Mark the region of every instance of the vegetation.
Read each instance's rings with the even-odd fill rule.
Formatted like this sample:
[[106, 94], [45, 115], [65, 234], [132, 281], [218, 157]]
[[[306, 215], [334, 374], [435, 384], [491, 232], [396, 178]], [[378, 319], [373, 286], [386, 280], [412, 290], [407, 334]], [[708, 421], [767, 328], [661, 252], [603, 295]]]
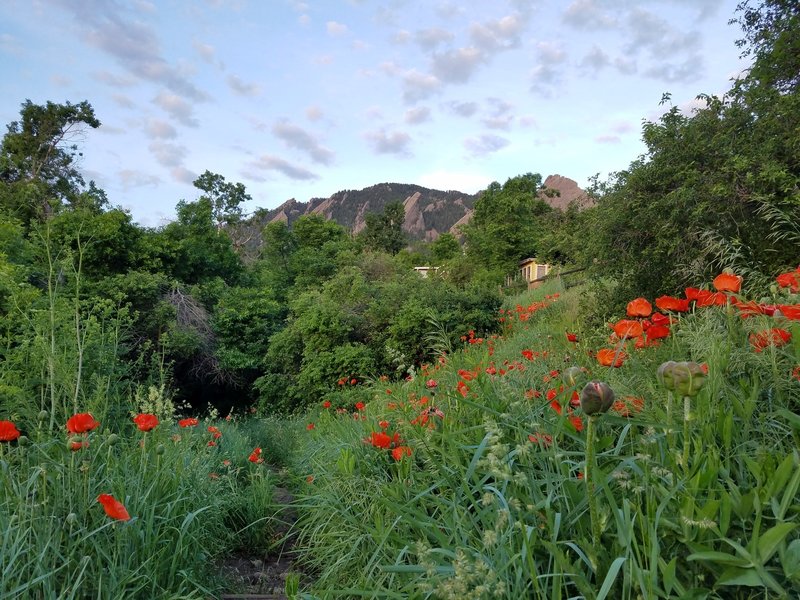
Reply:
[[[198, 198], [177, 201], [175, 221], [155, 229], [140, 227], [76, 169], [82, 131], [101, 125], [89, 103], [25, 103], [0, 144], [0, 522], [6, 534], [0, 548], [0, 595], [5, 598], [206, 598], [227, 586], [208, 566], [244, 549], [267, 558], [284, 509], [274, 497], [277, 478], [294, 487], [298, 560], [307, 584], [300, 594], [297, 575], [287, 576], [287, 594], [297, 597], [464, 598], [790, 598], [800, 594], [800, 267], [798, 121], [798, 11], [795, 3], [767, 0], [738, 8], [743, 51], [755, 61], [724, 97], [701, 96], [707, 105], [689, 116], [673, 106], [656, 122], [643, 124], [647, 153], [592, 190], [595, 206], [558, 211], [543, 202], [542, 176], [529, 172], [489, 186], [474, 200], [473, 220], [460, 231], [426, 243], [403, 236], [403, 186], [377, 204], [359, 235], [316, 214], [267, 223], [256, 235], [242, 211], [246, 187], [208, 170], [197, 179]], [[563, 268], [585, 268], [586, 283], [567, 289], [559, 278], [519, 296], [501, 286], [522, 259], [535, 256]], [[412, 268], [436, 266], [423, 278]]]

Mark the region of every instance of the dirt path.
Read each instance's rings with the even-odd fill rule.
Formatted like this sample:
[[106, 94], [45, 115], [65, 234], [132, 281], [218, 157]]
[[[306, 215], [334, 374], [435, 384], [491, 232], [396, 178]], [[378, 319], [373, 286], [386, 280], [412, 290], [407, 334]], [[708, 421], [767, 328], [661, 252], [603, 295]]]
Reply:
[[231, 592], [222, 594], [219, 600], [289, 600], [285, 593], [285, 585], [288, 574], [301, 574], [293, 563], [293, 554], [294, 537], [292, 528], [297, 519], [297, 515], [292, 505], [294, 498], [290, 491], [281, 485], [274, 487], [274, 503], [279, 510], [276, 514], [277, 522], [273, 530], [272, 542], [268, 551], [257, 551], [249, 552], [245, 549], [224, 559], [220, 565], [220, 570], [223, 577], [230, 581]]

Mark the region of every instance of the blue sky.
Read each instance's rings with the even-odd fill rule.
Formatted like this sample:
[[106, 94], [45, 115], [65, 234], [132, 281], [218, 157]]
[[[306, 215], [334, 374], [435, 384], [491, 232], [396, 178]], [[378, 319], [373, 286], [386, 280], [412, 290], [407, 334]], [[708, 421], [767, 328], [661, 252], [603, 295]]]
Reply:
[[723, 94], [743, 68], [735, 42], [741, 30], [728, 24], [738, 0], [566, 0], [562, 1], [482, 0], [5, 0], [0, 5], [0, 122], [14, 121], [26, 97], [36, 103], [89, 100], [103, 125], [84, 139], [81, 169], [141, 224], [155, 226], [173, 217], [175, 203], [199, 196], [191, 182], [206, 169], [245, 184], [253, 200], [246, 209], [275, 207], [291, 197], [301, 201], [384, 182], [403, 182], [472, 193], [520, 173], [562, 174], [585, 186], [590, 176], [625, 169], [644, 149], [640, 139], [641, 121], [659, 117], [662, 93], [670, 92], [674, 103], [690, 111], [699, 93]]

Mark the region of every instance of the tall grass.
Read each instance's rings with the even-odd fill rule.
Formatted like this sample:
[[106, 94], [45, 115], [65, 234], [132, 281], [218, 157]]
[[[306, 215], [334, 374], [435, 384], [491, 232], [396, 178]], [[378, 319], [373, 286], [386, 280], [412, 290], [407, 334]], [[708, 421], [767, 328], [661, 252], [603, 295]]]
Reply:
[[[582, 330], [575, 324], [586, 288], [575, 288], [536, 305], [554, 289], [538, 290], [505, 307], [506, 332], [503, 338], [466, 342], [463, 348], [404, 384], [377, 384], [363, 391], [364, 411], [320, 409], [315, 430], [307, 432], [294, 466], [298, 474], [314, 476], [299, 496], [299, 536], [306, 563], [320, 573], [311, 595], [327, 598], [735, 598], [796, 597], [800, 592], [800, 453], [798, 449], [800, 382], [791, 375], [800, 355], [800, 329], [795, 322], [781, 324], [794, 334], [790, 344], [754, 352], [748, 334], [776, 325], [766, 316], [741, 319], [731, 307], [713, 307], [683, 316], [660, 346], [628, 351], [630, 358], [618, 369], [600, 367], [590, 353], [606, 344], [610, 330]], [[586, 418], [570, 401], [582, 385], [563, 382], [563, 371], [572, 365], [586, 368], [588, 377], [608, 381], [622, 404], [598, 419], [595, 439], [587, 439]], [[666, 360], [706, 362], [709, 372], [707, 383], [692, 402], [684, 434], [682, 398], [668, 399], [656, 376], [657, 367]], [[385, 419], [413, 453], [396, 461], [388, 451], [365, 443]], [[595, 486], [600, 539], [594, 542], [584, 472], [590, 443], [596, 453]], [[565, 331], [579, 334], [578, 343], [567, 342]], [[443, 418], [431, 416], [431, 405], [445, 414]], [[460, 381], [469, 388], [462, 397], [457, 387]], [[419, 426], [421, 413], [430, 415], [426, 424]], [[690, 452], [683, 459], [684, 440]]]

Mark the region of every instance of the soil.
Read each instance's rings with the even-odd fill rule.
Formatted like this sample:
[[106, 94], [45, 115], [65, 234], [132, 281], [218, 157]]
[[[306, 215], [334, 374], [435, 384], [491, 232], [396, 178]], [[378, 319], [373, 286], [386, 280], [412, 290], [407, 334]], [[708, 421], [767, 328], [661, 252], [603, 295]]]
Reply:
[[276, 518], [278, 522], [274, 529], [269, 550], [249, 551], [244, 549], [226, 558], [218, 565], [222, 576], [226, 580], [231, 591], [221, 594], [220, 600], [290, 600], [285, 593], [285, 582], [289, 574], [299, 575], [303, 584], [303, 575], [293, 562], [294, 555], [293, 548], [295, 540], [292, 528], [298, 517], [292, 505], [295, 499], [287, 488], [278, 485], [274, 489], [274, 502], [279, 508]]

